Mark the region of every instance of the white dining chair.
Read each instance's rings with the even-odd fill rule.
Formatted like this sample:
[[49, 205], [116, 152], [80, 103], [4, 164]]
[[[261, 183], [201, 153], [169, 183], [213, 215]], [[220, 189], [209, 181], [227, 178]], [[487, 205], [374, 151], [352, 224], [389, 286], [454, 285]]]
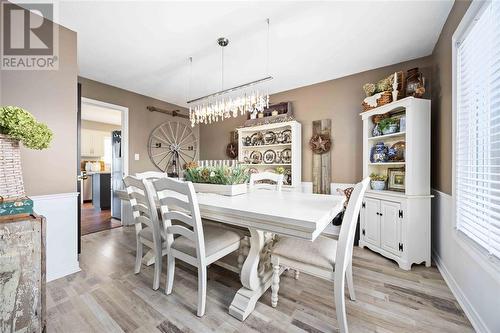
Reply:
[[162, 178], [166, 178], [168, 177], [167, 173], [159, 171], [145, 171], [147, 172], [136, 173], [135, 176], [140, 179], [146, 179], [153, 180]]
[[[169, 178], [165, 178], [153, 182], [160, 204], [162, 221], [166, 224], [168, 251], [168, 266], [167, 271], [166, 294], [171, 294], [173, 286], [175, 267], [175, 259], [179, 259], [198, 268], [198, 300], [197, 315], [201, 317], [205, 312], [207, 277], [207, 266], [225, 256], [239, 249], [241, 237], [239, 233], [209, 224], [203, 226], [197, 198], [192, 182], [185, 182]], [[185, 224], [173, 224], [172, 221], [180, 222]], [[179, 235], [174, 241], [174, 235]]]
[[344, 290], [346, 277], [350, 297], [354, 302], [355, 296], [352, 274], [352, 255], [355, 231], [363, 196], [371, 179], [367, 178], [356, 185], [352, 194], [345, 212], [338, 240], [333, 239], [320, 235], [315, 241], [311, 242], [294, 238], [284, 238], [277, 243], [271, 255], [271, 260], [273, 267], [272, 290], [271, 303], [273, 307], [277, 307], [280, 276], [280, 264], [314, 276], [334, 282], [334, 292], [336, 311], [340, 332], [347, 333], [348, 329], [346, 316]]
[[123, 179], [129, 197], [134, 219], [134, 223], [136, 232], [136, 256], [134, 272], [137, 274], [140, 273], [141, 265], [143, 254], [143, 244], [151, 249], [155, 260], [154, 267], [154, 272], [153, 289], [158, 290], [162, 268], [162, 256], [164, 251], [166, 253], [165, 233], [160, 227], [157, 209], [155, 204], [154, 189], [150, 180], [146, 179], [142, 179], [132, 176], [128, 176]]
[[270, 188], [270, 184], [264, 184], [258, 183], [256, 182], [268, 181], [272, 181], [276, 183], [275, 189], [278, 191], [281, 191], [283, 183], [284, 175], [266, 171], [265, 172], [253, 173], [250, 176], [249, 183], [249, 187], [250, 189], [259, 188]]

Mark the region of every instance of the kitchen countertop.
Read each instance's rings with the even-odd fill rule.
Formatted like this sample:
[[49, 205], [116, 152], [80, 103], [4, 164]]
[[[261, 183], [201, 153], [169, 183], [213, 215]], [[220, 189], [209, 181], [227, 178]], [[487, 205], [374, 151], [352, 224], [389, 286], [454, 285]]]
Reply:
[[110, 171], [103, 171], [93, 172], [95, 171], [90, 171], [86, 173], [87, 175], [102, 174], [109, 174], [112, 172]]

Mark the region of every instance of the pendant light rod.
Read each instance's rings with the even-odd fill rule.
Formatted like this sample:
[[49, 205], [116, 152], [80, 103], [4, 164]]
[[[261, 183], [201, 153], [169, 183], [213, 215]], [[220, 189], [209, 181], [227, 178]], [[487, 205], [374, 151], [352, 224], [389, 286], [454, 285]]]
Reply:
[[240, 85], [236, 86], [223, 90], [214, 93], [201, 97], [191, 100], [187, 101], [187, 104], [193, 103], [202, 100], [207, 99], [211, 97], [215, 97], [229, 93], [233, 91], [251, 86], [264, 82], [274, 79], [273, 78], [272, 76], [268, 76], [263, 78], [253, 81]]

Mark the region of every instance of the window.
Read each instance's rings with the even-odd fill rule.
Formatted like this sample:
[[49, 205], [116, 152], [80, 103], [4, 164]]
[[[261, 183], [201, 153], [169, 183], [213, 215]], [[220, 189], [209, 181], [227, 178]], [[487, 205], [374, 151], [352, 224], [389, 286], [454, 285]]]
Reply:
[[484, 3], [470, 24], [456, 41], [455, 50], [455, 73], [456, 77], [455, 98], [456, 113], [455, 136], [455, 212], [457, 228], [486, 250], [490, 255], [500, 258], [500, 3], [496, 1]]
[[103, 138], [104, 144], [104, 154], [103, 159], [106, 165], [111, 165], [112, 161], [112, 144], [111, 137], [105, 137]]

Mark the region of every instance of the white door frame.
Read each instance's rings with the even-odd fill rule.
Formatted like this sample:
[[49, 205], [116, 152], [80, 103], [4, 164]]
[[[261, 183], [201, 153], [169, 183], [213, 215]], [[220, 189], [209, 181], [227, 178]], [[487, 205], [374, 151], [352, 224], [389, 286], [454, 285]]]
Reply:
[[124, 177], [128, 175], [129, 165], [129, 144], [128, 146], [129, 138], [129, 132], [128, 115], [129, 111], [128, 107], [118, 105], [100, 101], [84, 97], [82, 97], [81, 100], [82, 105], [85, 104], [116, 110], [121, 112], [121, 120], [122, 142], [122, 146], [123, 168], [123, 175]]

